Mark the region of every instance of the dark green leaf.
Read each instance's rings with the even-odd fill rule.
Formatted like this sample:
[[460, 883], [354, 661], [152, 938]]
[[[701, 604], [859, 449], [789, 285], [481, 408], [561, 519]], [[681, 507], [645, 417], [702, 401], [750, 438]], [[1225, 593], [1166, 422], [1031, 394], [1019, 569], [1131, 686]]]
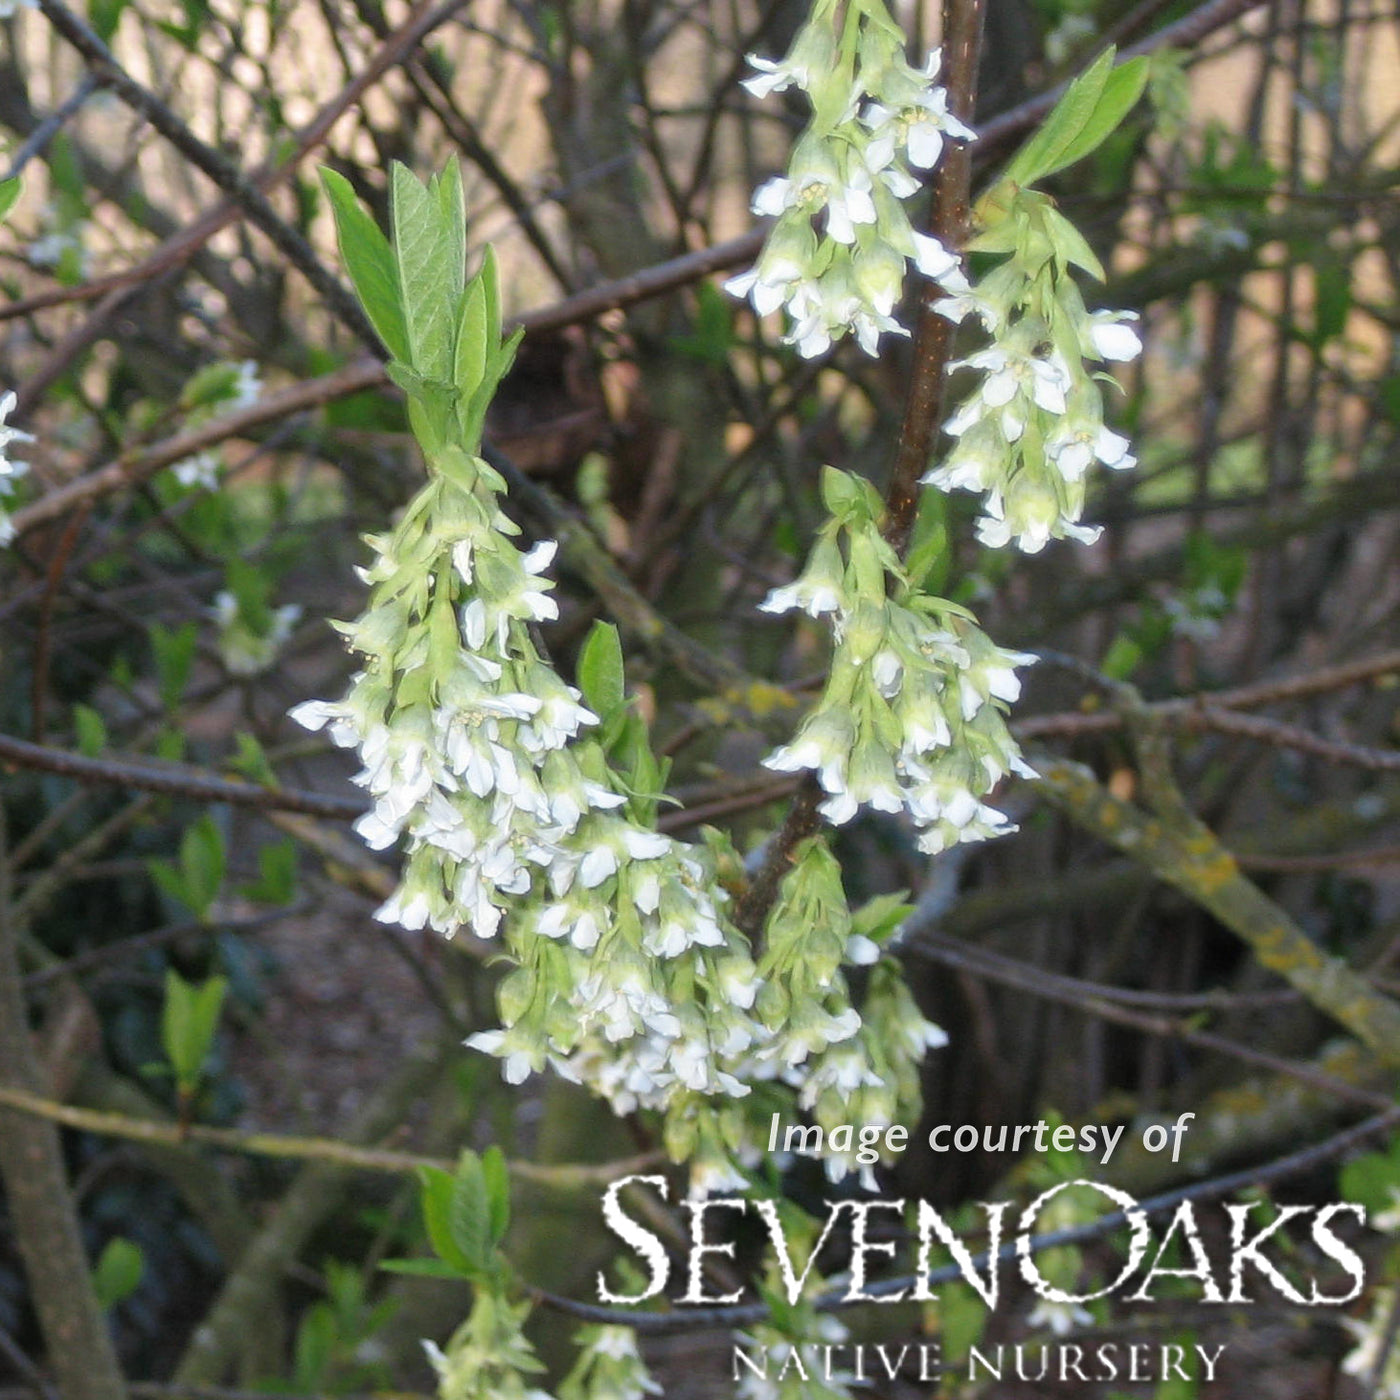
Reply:
[[157, 676], [158, 693], [166, 712], [174, 711], [179, 705], [188, 683], [196, 648], [196, 630], [194, 622], [186, 622], [176, 629], [170, 630], [158, 623], [152, 624], [149, 632]]
[[105, 723], [99, 713], [87, 705], [77, 704], [73, 706], [73, 717], [78, 752], [89, 757], [95, 757], [106, 748], [108, 739]]

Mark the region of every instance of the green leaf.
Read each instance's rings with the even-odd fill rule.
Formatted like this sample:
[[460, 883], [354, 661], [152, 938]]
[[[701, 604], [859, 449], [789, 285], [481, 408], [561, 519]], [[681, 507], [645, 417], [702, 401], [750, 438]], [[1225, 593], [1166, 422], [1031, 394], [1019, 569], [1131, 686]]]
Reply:
[[107, 747], [108, 737], [105, 724], [100, 714], [90, 707], [82, 704], [74, 704], [73, 709], [73, 717], [77, 747], [80, 753], [88, 757], [95, 757]]
[[243, 892], [246, 897], [257, 902], [278, 905], [290, 904], [296, 893], [297, 853], [294, 843], [289, 839], [265, 844], [258, 849], [259, 878], [248, 884]]
[[1115, 49], [1109, 48], [1089, 69], [1071, 84], [1040, 130], [1032, 136], [1007, 168], [1004, 178], [1020, 187], [1034, 184], [1090, 155], [1113, 132], [1140, 98], [1149, 77], [1149, 62], [1143, 57], [1135, 58], [1114, 69]]
[[0, 182], [0, 221], [7, 217], [22, 193], [22, 179], [18, 175]]
[[232, 556], [225, 561], [225, 582], [236, 601], [239, 619], [257, 636], [267, 636], [273, 624], [270, 602], [273, 579], [267, 571], [239, 556]]
[[1044, 227], [1060, 266], [1071, 265], [1078, 266], [1100, 281], [1105, 280], [1105, 272], [1099, 259], [1077, 228], [1068, 220], [1053, 209], [1045, 209], [1042, 214]]
[[176, 629], [168, 629], [157, 623], [150, 626], [149, 633], [157, 675], [157, 687], [162, 704], [168, 713], [178, 708], [188, 683], [196, 650], [196, 630], [194, 622], [186, 622]]
[[1144, 658], [1144, 650], [1141, 644], [1125, 632], [1120, 632], [1110, 645], [1100, 665], [1100, 672], [1110, 680], [1121, 681], [1128, 680]]
[[723, 367], [734, 342], [732, 302], [714, 284], [703, 280], [696, 287], [696, 314], [693, 334], [677, 337], [674, 341], [675, 348], [684, 355], [709, 365]]
[[482, 381], [487, 361], [489, 336], [487, 294], [479, 277], [468, 287], [463, 298], [456, 339], [453, 381], [462, 397], [461, 402], [468, 403]]
[[449, 1227], [454, 1244], [476, 1272], [483, 1272], [489, 1264], [493, 1246], [491, 1235], [492, 1210], [488, 1200], [486, 1182], [480, 1158], [474, 1152], [466, 1151], [462, 1155], [453, 1184], [449, 1214]]
[[1057, 162], [1047, 175], [1080, 161], [1100, 147], [1115, 132], [1137, 103], [1147, 83], [1150, 67], [1145, 57], [1138, 57], [1113, 70], [1099, 95], [1099, 101], [1084, 128], [1058, 156]]
[[324, 1302], [318, 1302], [308, 1309], [299, 1323], [295, 1347], [294, 1372], [294, 1387], [301, 1392], [313, 1392], [320, 1389], [331, 1365], [338, 1336], [335, 1316], [329, 1305]]
[[232, 399], [238, 390], [241, 366], [224, 360], [200, 369], [187, 381], [180, 394], [179, 407], [187, 412], [203, 407], [207, 407]]
[[601, 719], [605, 719], [625, 703], [625, 676], [623, 654], [618, 630], [614, 624], [595, 622], [580, 652], [577, 670], [578, 684], [587, 704]]
[[106, 1310], [115, 1307], [133, 1294], [139, 1285], [144, 1271], [144, 1259], [141, 1249], [127, 1238], [115, 1237], [105, 1246], [94, 1268], [92, 1282], [99, 1306]]
[[906, 564], [906, 570], [911, 588], [938, 595], [944, 589], [951, 560], [951, 553], [947, 523], [946, 494], [935, 490], [926, 490], [920, 493]]
[[450, 230], [445, 224], [439, 199], [403, 165], [395, 163], [392, 174], [391, 203], [398, 290], [407, 330], [408, 364], [425, 379], [447, 382], [451, 375], [455, 320], [460, 294], [453, 287], [455, 267], [463, 258], [465, 229]]
[[1339, 1185], [1343, 1198], [1363, 1205], [1372, 1216], [1394, 1209], [1400, 1198], [1400, 1140], [1396, 1140], [1387, 1153], [1368, 1153], [1352, 1160], [1343, 1167], [1339, 1175]]
[[454, 154], [430, 183], [429, 189], [437, 205], [439, 225], [447, 250], [447, 262], [442, 270], [446, 273], [446, 287], [453, 307], [457, 306], [466, 287], [466, 224], [464, 191], [459, 161]]
[[279, 786], [275, 772], [265, 751], [255, 736], [245, 731], [239, 731], [233, 736], [237, 752], [227, 760], [229, 768], [252, 781], [271, 789]]
[[383, 1260], [378, 1267], [382, 1270], [393, 1273], [432, 1278], [462, 1280], [463, 1271], [440, 1259], [412, 1258]]
[[321, 167], [322, 184], [331, 202], [342, 259], [366, 313], [392, 356], [408, 361], [411, 353], [404, 313], [400, 298], [396, 261], [388, 241], [373, 220], [358, 202], [348, 181], [336, 171]]
[[198, 986], [185, 982], [173, 968], [166, 975], [161, 1030], [162, 1046], [174, 1072], [177, 1083], [183, 1091], [192, 1092], [199, 1084], [212, 1046], [227, 988], [227, 980], [220, 976], [213, 977]]
[[1116, 130], [1141, 97], [1149, 76], [1150, 66], [1146, 57], [1138, 57], [1125, 63], [1110, 73], [1091, 116], [1077, 136], [1059, 153], [1056, 164], [1047, 174], [1067, 167], [1083, 159], [1099, 147], [1106, 138]]
[[498, 1146], [492, 1145], [482, 1156], [481, 1163], [489, 1210], [490, 1237], [493, 1245], [499, 1245], [508, 1230], [510, 1218], [510, 1193], [508, 1169], [504, 1155]]
[[435, 1167], [421, 1167], [418, 1173], [420, 1181], [420, 1204], [430, 1243], [441, 1261], [461, 1276], [470, 1276], [472, 1270], [470, 1262], [462, 1253], [454, 1240], [450, 1225], [451, 1203], [455, 1181], [450, 1173]]
[[180, 868], [188, 901], [201, 919], [206, 919], [223, 883], [226, 865], [223, 836], [212, 819], [207, 813], [185, 831], [180, 848]]
[[1086, 71], [1073, 81], [1040, 128], [1024, 145], [1005, 171], [1004, 178], [1022, 186], [1033, 184], [1055, 170], [1061, 153], [1075, 143], [1092, 118], [1108, 79], [1116, 51], [1110, 47]]

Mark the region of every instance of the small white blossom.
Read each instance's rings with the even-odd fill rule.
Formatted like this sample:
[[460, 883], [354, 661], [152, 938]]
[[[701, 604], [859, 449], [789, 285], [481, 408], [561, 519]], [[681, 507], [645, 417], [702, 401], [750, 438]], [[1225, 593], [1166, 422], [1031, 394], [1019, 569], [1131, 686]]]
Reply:
[[190, 488], [214, 489], [218, 487], [221, 462], [217, 452], [203, 451], [173, 464], [170, 470], [180, 485]]

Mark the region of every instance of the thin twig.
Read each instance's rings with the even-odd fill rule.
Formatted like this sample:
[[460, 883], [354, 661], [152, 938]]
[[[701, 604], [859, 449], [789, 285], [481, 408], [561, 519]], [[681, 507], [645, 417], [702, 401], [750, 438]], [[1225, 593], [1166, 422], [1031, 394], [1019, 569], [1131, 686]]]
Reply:
[[[374, 1172], [410, 1174], [425, 1166], [454, 1171], [455, 1162], [426, 1155], [361, 1147], [337, 1139], [224, 1129], [195, 1124], [169, 1123], [69, 1105], [21, 1089], [0, 1085], [0, 1105], [62, 1126], [107, 1137], [165, 1147], [181, 1147], [192, 1143], [252, 1156], [322, 1162]], [[511, 1161], [510, 1170], [518, 1179], [567, 1191], [600, 1184], [656, 1166], [662, 1159], [658, 1153], [649, 1153], [605, 1164], [543, 1164], [527, 1161]]]
[[31, 743], [8, 735], [0, 735], [0, 761], [32, 769], [56, 773], [82, 782], [116, 786], [207, 802], [223, 802], [242, 807], [298, 812], [308, 815], [342, 820], [355, 819], [367, 809], [365, 801], [292, 789], [264, 788], [259, 785], [216, 777], [186, 765], [171, 764], [160, 766], [92, 757]]
[[[913, 366], [905, 411], [886, 499], [889, 516], [884, 534], [898, 554], [903, 554], [916, 511], [919, 478], [927, 471], [939, 427], [954, 327], [951, 321], [933, 308], [942, 290], [930, 283], [922, 291], [914, 341]], [[984, 15], [983, 0], [946, 0], [944, 11], [944, 55], [949, 113], [963, 121], [972, 122]], [[950, 142], [938, 169], [929, 233], [951, 252], [960, 252], [968, 233], [972, 164], [971, 148], [964, 142]]]
[[342, 282], [324, 266], [304, 237], [281, 218], [261, 188], [218, 151], [205, 144], [160, 98], [133, 79], [87, 22], [58, 0], [38, 0], [39, 7], [59, 34], [81, 55], [89, 70], [135, 112], [139, 113], [189, 161], [235, 202], [292, 265], [300, 270], [337, 318], [369, 347], [378, 345], [378, 337], [362, 308]]
[[952, 966], [1044, 999], [1071, 1006], [1099, 1019], [1139, 1030], [1146, 1034], [1169, 1038], [1248, 1063], [1309, 1085], [1332, 1097], [1352, 1100], [1376, 1109], [1391, 1106], [1394, 1098], [1350, 1083], [1315, 1067], [1280, 1057], [1177, 1020], [1136, 1010], [1120, 1001], [1114, 988], [1100, 988], [928, 932], [911, 934], [908, 949], [932, 961]]

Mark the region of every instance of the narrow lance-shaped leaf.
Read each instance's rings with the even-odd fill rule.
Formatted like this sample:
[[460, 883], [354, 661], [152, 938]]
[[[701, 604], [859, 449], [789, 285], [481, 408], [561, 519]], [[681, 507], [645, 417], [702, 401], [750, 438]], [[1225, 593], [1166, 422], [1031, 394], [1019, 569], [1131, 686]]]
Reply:
[[1113, 70], [1106, 81], [1092, 114], [1079, 133], [1059, 154], [1056, 163], [1045, 174], [1052, 174], [1083, 159], [1094, 151], [1120, 124], [1141, 97], [1149, 77], [1149, 64], [1146, 58], [1138, 57]]
[[1114, 61], [1115, 50], [1110, 48], [1071, 84], [1038, 131], [1027, 141], [1006, 169], [1004, 178], [1022, 186], [1033, 184], [1052, 170], [1060, 167], [1057, 163], [1063, 151], [1076, 141], [1094, 114]]
[[322, 167], [321, 174], [323, 185], [331, 202], [342, 259], [368, 317], [391, 355], [407, 362], [411, 355], [406, 323], [400, 298], [396, 263], [388, 241], [370, 216], [360, 205], [348, 181], [335, 171]]
[[450, 375], [458, 296], [453, 294], [453, 239], [446, 226], [437, 200], [405, 166], [395, 164], [392, 175], [391, 197], [398, 289], [406, 323], [411, 368], [426, 379], [446, 382]]

